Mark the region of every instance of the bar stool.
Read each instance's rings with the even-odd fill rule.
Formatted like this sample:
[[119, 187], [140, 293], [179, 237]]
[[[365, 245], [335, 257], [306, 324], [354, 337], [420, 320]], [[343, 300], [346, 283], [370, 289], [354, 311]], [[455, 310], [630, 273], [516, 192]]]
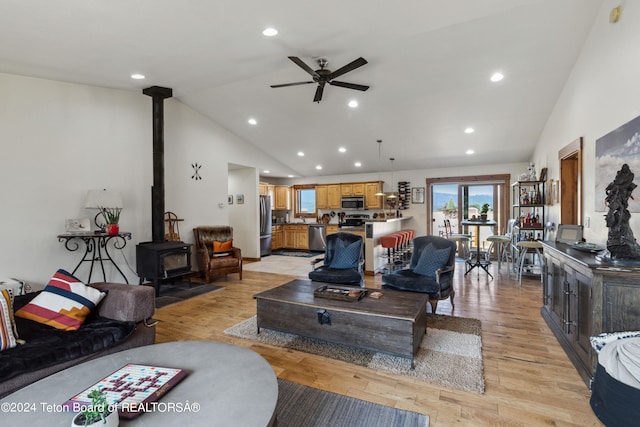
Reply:
[[[517, 261], [518, 269], [518, 281], [521, 286], [522, 271], [523, 272], [525, 260], [528, 253], [532, 253], [536, 256], [537, 254], [541, 267], [543, 262], [542, 255], [540, 251], [542, 248], [542, 244], [538, 241], [519, 241], [516, 245], [519, 252], [519, 256]], [[540, 279], [542, 283], [543, 280], [543, 275], [541, 270]]]
[[510, 256], [508, 256], [507, 246], [511, 243], [511, 237], [506, 235], [492, 235], [487, 237], [487, 241], [491, 243], [487, 251], [486, 256], [489, 257], [495, 245], [498, 261], [498, 270], [500, 271], [501, 267], [501, 263], [503, 260], [507, 262], [507, 266], [509, 266]]
[[386, 259], [386, 267], [389, 272], [393, 271], [393, 267], [395, 264], [396, 251], [399, 243], [399, 236], [392, 233], [392, 234], [385, 235], [380, 237], [380, 243], [383, 249], [386, 249], [386, 255], [381, 256]]
[[[446, 238], [449, 240], [456, 241], [458, 249], [459, 255], [463, 258], [468, 259], [471, 254], [470, 245], [471, 235], [465, 234], [453, 234]], [[464, 251], [464, 254], [460, 253]]]

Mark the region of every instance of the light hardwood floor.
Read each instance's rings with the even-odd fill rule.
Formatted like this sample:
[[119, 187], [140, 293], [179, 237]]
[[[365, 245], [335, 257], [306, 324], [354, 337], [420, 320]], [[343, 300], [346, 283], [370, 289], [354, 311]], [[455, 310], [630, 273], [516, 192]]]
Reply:
[[[430, 415], [430, 426], [602, 426], [589, 407], [589, 391], [540, 315], [541, 285], [539, 280], [523, 279], [522, 286], [507, 276], [505, 265], [499, 275], [496, 264], [492, 265], [493, 281], [481, 273], [479, 281], [475, 272], [464, 277], [464, 266], [458, 263], [455, 280], [455, 316], [478, 318], [482, 323], [483, 358], [486, 390], [483, 395], [454, 390], [304, 353], [264, 345], [224, 335], [225, 329], [256, 314], [254, 294], [294, 279], [292, 275], [245, 271], [241, 282], [236, 274], [214, 280], [216, 285], [223, 285], [225, 289], [198, 297], [157, 310], [155, 317], [159, 322], [156, 342], [183, 340], [213, 340], [236, 344], [256, 351], [270, 363], [278, 377], [298, 383], [381, 404]], [[295, 272], [303, 260], [291, 258], [291, 268], [286, 267], [288, 261], [283, 259], [283, 271]], [[448, 301], [441, 301], [436, 312], [451, 315], [451, 306]], [[380, 287], [380, 275], [366, 278], [366, 287]]]

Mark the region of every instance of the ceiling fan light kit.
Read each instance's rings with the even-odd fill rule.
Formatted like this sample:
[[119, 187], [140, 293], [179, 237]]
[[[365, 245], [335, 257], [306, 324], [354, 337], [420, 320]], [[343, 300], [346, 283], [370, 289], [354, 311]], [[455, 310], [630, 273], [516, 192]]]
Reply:
[[312, 76], [313, 81], [305, 81], [290, 83], [271, 85], [272, 88], [277, 88], [317, 83], [317, 86], [313, 101], [318, 103], [322, 100], [325, 84], [361, 91], [366, 91], [369, 86], [333, 80], [368, 63], [364, 58], [360, 57], [346, 65], [333, 72], [326, 68], [328, 64], [327, 60], [323, 58], [318, 59], [318, 64], [320, 68], [318, 70], [314, 70], [298, 57], [290, 56], [289, 59], [305, 71]]

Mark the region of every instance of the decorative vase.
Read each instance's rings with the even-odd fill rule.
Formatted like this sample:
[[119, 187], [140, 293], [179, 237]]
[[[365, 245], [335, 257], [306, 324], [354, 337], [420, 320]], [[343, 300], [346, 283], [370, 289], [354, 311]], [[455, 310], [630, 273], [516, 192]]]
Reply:
[[107, 234], [112, 235], [117, 235], [119, 232], [119, 225], [117, 224], [106, 224], [106, 230]]
[[[117, 411], [114, 411], [107, 416], [104, 423], [100, 420], [87, 426], [91, 427], [117, 427], [119, 424], [119, 416]], [[84, 417], [82, 413], [77, 413], [72, 420], [71, 427], [85, 426]]]

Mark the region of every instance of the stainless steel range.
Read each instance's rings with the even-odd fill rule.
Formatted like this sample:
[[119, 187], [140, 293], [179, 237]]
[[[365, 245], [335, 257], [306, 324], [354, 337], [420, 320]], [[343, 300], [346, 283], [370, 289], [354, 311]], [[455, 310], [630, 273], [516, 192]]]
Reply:
[[339, 223], [339, 227], [359, 227], [365, 225], [365, 220], [370, 218], [370, 215], [366, 214], [355, 214], [351, 215], [345, 215], [343, 222]]

